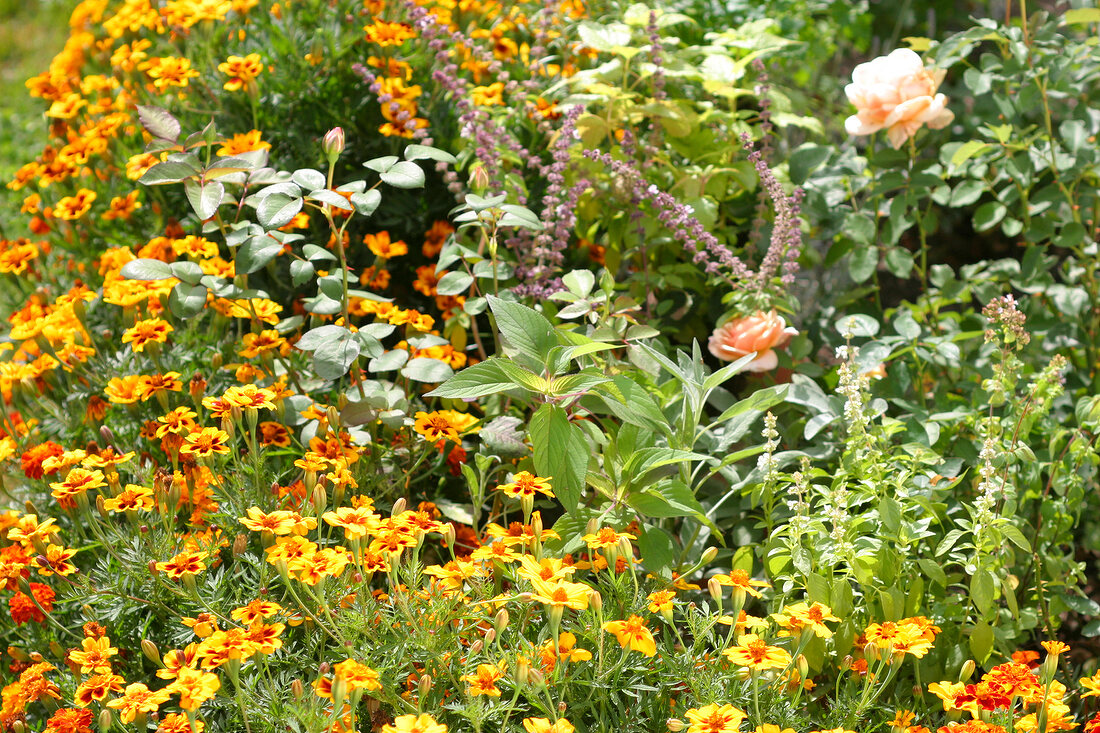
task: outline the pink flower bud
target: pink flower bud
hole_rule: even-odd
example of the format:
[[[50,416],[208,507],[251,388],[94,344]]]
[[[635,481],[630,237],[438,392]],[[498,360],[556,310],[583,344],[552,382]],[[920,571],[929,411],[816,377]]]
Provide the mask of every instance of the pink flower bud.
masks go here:
[[[345,137],[344,132],[341,127],[335,127],[326,133],[322,142],[322,148],[327,157],[331,160],[333,160],[342,153],[345,148]]]

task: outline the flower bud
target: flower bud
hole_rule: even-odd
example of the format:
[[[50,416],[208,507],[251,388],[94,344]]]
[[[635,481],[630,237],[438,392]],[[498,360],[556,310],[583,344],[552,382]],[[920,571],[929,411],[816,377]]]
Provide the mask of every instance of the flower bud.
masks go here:
[[[336,159],[345,149],[345,135],[342,127],[335,127],[327,132],[322,141],[322,149],[331,165]]]
[[[244,533],[239,533],[235,538],[232,549],[232,553],[235,558],[243,554],[247,550],[248,542],[248,536]]]
[[[684,725],[683,721],[677,718],[669,718],[666,723],[667,728],[670,733],[678,733],[684,729]]]
[[[960,670],[959,677],[959,682],[965,682],[969,680],[973,674],[976,668],[976,664],[973,659],[967,659],[962,666]]]
[[[497,636],[497,632],[494,628],[490,628],[486,633],[484,637],[484,642],[487,644],[491,644],[496,640]]]
[[[103,708],[99,715],[99,730],[104,731],[110,730],[112,723],[112,713],[110,708]]]
[[[509,622],[509,614],[507,610],[503,608],[499,610],[494,618],[494,628],[498,634],[502,632],[504,628],[506,628]]]
[[[329,405],[326,410],[327,418],[330,430],[334,433],[337,433],[341,424],[339,412],[335,406]]]
[[[723,592],[721,584],[717,578],[711,577],[707,583],[707,588],[709,593],[712,598],[719,606],[721,609],[723,600]]]
[[[516,662],[515,673],[514,678],[517,684],[522,684],[527,681],[532,670],[531,669],[528,661],[525,657],[519,656]]]
[[[140,644],[143,654],[152,662],[159,667],[162,666],[162,661],[157,646],[151,641],[147,639],[142,639]]]
[[[478,639],[473,642],[469,648],[470,655],[473,656],[480,654],[484,647],[484,643],[482,639]]]
[[[296,701],[301,701],[304,694],[304,685],[300,679],[294,679],[291,684],[291,691]]]
[[[526,679],[528,684],[534,687],[542,687],[546,682],[545,674],[541,670],[532,668],[529,671]]]
[[[470,188],[476,191],[481,191],[487,188],[490,183],[490,177],[486,168],[481,165],[475,165],[470,172],[469,181]]]
[[[426,697],[431,691],[433,684],[433,680],[430,674],[423,674],[418,681],[418,691],[420,698]]]
[[[603,602],[601,593],[593,589],[588,591],[589,608],[598,614],[602,611]]]
[[[396,499],[393,505],[391,511],[391,516],[395,516],[399,515],[404,512],[407,506],[407,500],[403,497]]]
[[[65,649],[56,641],[52,641],[49,643],[49,647],[51,654],[60,659],[64,659],[65,655]]]
[[[701,566],[705,566],[714,560],[718,553],[718,547],[710,546],[704,550],[700,558]]]

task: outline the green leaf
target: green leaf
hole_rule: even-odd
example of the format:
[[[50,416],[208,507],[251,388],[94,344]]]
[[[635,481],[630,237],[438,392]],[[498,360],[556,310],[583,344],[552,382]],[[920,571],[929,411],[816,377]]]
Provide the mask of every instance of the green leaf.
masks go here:
[[[551,477],[554,493],[567,512],[575,511],[583,493],[590,450],[582,430],[570,422],[564,410],[556,405],[544,404],[532,416],[528,425],[528,434],[533,448],[535,469],[540,476]]]
[[[918,563],[924,574],[934,582],[943,588],[947,588],[947,577],[940,563],[928,558],[919,558]]]
[[[181,126],[178,120],[164,108],[142,105],[137,105],[139,121],[146,130],[155,138],[172,142],[176,142],[181,134]]]
[[[995,579],[991,572],[983,568],[979,568],[971,578],[970,587],[970,597],[975,606],[982,615],[986,615],[992,607],[996,589]]]
[[[450,153],[434,147],[417,144],[409,144],[404,151],[404,156],[406,160],[410,161],[426,159],[453,164],[457,163],[457,158]]]
[[[234,260],[237,274],[250,274],[263,268],[277,256],[283,250],[283,244],[266,235],[260,235],[249,239],[238,249]],[[292,266],[292,276],[294,271]]]
[[[506,415],[495,418],[484,425],[478,433],[478,437],[489,450],[498,455],[505,458],[526,456],[530,451],[524,441],[523,422],[520,418]]]
[[[159,260],[142,258],[129,261],[121,268],[120,273],[122,277],[127,279],[151,281],[169,279],[175,277],[169,264]]]
[[[340,210],[349,211],[353,210],[353,206],[348,199],[333,191],[323,188],[310,191],[306,197],[314,201],[318,201]]]
[[[457,272],[447,272],[440,278],[437,284],[436,289],[438,295],[445,296],[465,294],[469,289],[474,280],[473,276],[465,272],[455,271]]]
[[[789,390],[790,384],[779,384],[758,390],[748,397],[739,401],[725,410],[714,422],[721,425],[736,416],[750,411],[763,412],[786,400]]]
[[[299,286],[306,282],[316,274],[316,270],[311,262],[304,260],[299,260],[295,259],[290,262],[290,271],[293,285]]]
[[[323,248],[313,244],[307,244],[303,246],[303,256],[312,262],[320,260],[327,261],[338,261],[336,255]]]
[[[848,269],[850,277],[857,283],[862,283],[871,277],[878,264],[879,253],[877,247],[871,246],[864,246],[853,249],[849,256]]]
[[[833,149],[829,146],[805,143],[791,153],[789,160],[789,174],[792,184],[801,185],[807,180],[809,173],[815,170],[828,160]]]
[[[975,230],[981,232],[986,231],[994,227],[1003,219],[1007,212],[1006,207],[998,201],[990,201],[979,207],[975,212],[973,218],[973,223]]]
[[[1003,522],[998,528],[1003,535],[1025,553],[1031,553],[1032,549],[1030,543],[1020,529],[1008,521]]]
[[[957,168],[971,158],[991,147],[990,143],[978,140],[972,140],[964,143],[955,151],[950,160],[950,165]]]
[[[632,453],[622,467],[621,473],[632,482],[642,477],[650,471],[660,467],[691,461],[705,460],[707,456],[698,453],[668,448],[642,448]]]
[[[501,361],[500,357],[491,357],[486,360],[470,366],[460,371],[438,387],[424,396],[461,399],[471,399],[501,392],[514,388],[514,384],[499,367]]]
[[[907,280],[912,271],[914,263],[914,259],[913,255],[909,250],[899,246],[895,246],[887,249],[884,260],[888,271],[896,277]]]
[[[972,179],[966,179],[957,185],[952,192],[949,201],[950,207],[963,207],[974,203],[980,198],[985,189],[985,185],[983,181]]]
[[[582,394],[587,392],[597,385],[612,381],[599,370],[557,377],[552,380],[548,391],[555,396]]]
[[[382,181],[396,188],[407,189],[420,188],[424,186],[425,180],[425,175],[423,171],[416,163],[402,161],[395,164],[387,170],[380,173]]]
[[[398,156],[383,156],[363,162],[363,166],[380,174],[391,169],[395,165],[399,162]]]
[[[302,335],[294,345],[298,349],[304,351],[313,351],[325,344],[350,338],[352,333],[342,326],[332,325],[325,325],[313,329]]]
[[[381,203],[381,194],[375,188],[364,192],[352,194],[350,198],[351,203],[359,214],[367,217],[371,216]]]
[[[225,195],[224,185],[219,181],[207,181],[201,184],[196,179],[190,178],[184,181],[184,187],[186,195],[191,206],[200,220],[205,221],[211,219],[215,214]]]
[[[667,532],[658,527],[644,526],[638,539],[638,546],[646,569],[667,579],[671,577],[671,572],[674,568],[675,556],[675,544]]]
[[[1061,17],[1061,25],[1100,23],[1100,8],[1091,7],[1093,8],[1078,8],[1067,10]]]
[[[182,319],[188,319],[200,313],[206,305],[208,289],[202,285],[189,285],[181,281],[172,290],[169,296],[168,306],[173,315]]]
[[[418,357],[410,360],[401,371],[402,375],[412,380],[427,383],[441,383],[453,376],[454,372],[447,362],[432,358],[424,357]]]
[[[549,354],[550,349],[557,345],[558,341],[551,323],[543,315],[528,307],[514,302],[503,300],[494,296],[487,296],[490,307],[496,319],[498,329],[510,348],[524,357],[535,360],[540,364],[544,364]]]
[[[187,260],[171,263],[170,267],[172,275],[188,285],[197,285],[205,274],[198,264]]]
[[[304,200],[298,196],[291,196],[286,194],[274,193],[262,199],[256,209],[258,219],[261,225],[268,229],[277,229],[289,223],[302,208]]]
[[[327,183],[325,175],[320,171],[312,169],[297,169],[291,175],[291,179],[305,190],[313,190],[325,188]]]
[[[395,349],[384,353],[381,357],[371,359],[368,364],[368,371],[372,373],[393,371],[403,366],[409,360],[409,352],[402,349]]]
[[[313,365],[315,373],[323,379],[334,380],[342,378],[360,353],[360,344],[346,329],[342,329],[347,337],[328,340],[313,350]]]
[[[992,627],[986,622],[983,621],[978,623],[970,630],[969,637],[969,645],[972,656],[978,664],[983,664],[992,651],[994,642],[994,633]]]
[[[187,163],[175,161],[166,161],[154,165],[144,173],[138,182],[144,185],[160,185],[176,183],[192,178],[199,173],[198,168]]]
[[[880,326],[879,322],[871,316],[863,314],[852,314],[840,317],[835,323],[835,327],[838,333],[842,335],[849,333],[856,337],[873,337],[878,333]]]
[[[858,212],[850,212],[845,218],[842,227],[842,231],[856,243],[862,245],[873,245],[876,231],[876,224],[874,219],[866,214]]]

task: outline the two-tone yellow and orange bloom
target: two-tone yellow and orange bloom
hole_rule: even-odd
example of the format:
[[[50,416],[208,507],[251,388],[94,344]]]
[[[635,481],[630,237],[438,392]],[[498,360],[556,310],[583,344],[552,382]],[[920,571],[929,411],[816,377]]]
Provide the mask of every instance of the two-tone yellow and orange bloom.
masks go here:
[[[736,733],[746,718],[745,712],[729,704],[720,705],[713,703],[702,707],[689,709],[686,714],[689,724],[686,733]]]
[[[756,671],[771,669],[784,669],[791,665],[791,654],[781,647],[771,646],[758,636],[754,634],[747,634],[738,637],[736,646],[726,649],[723,653],[732,663]]]
[[[608,622],[603,625],[603,630],[614,635],[621,647],[639,652],[648,657],[656,655],[656,641],[652,634],[647,628],[645,620],[636,615],[631,615],[628,619]]]

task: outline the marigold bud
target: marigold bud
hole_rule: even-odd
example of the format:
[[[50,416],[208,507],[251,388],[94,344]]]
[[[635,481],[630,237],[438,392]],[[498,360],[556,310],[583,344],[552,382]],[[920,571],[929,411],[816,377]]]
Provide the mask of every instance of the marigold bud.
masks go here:
[[[588,591],[589,608],[593,610],[595,613],[599,614],[602,610],[603,603],[602,596],[598,591],[593,589]]]
[[[972,659],[967,659],[963,664],[960,670],[959,677],[959,682],[965,682],[971,678],[976,668],[976,662]]]
[[[112,723],[112,712],[110,708],[103,708],[99,715],[99,730],[104,731],[110,730]]]
[[[162,666],[162,660],[157,646],[151,641],[147,639],[142,639],[140,644],[143,654],[152,662],[158,666]]]
[[[509,614],[507,609],[502,608],[497,613],[494,619],[494,628],[498,634],[502,632],[504,628],[506,628],[509,622]]]
[[[542,687],[546,682],[545,674],[540,669],[530,669],[526,679],[528,684],[535,687]]]
[[[398,515],[404,512],[407,506],[407,500],[403,497],[396,499],[393,505],[391,511],[391,515],[394,516]]]
[[[701,566],[705,566],[714,560],[718,553],[718,547],[711,546],[704,550],[700,558]]]
[[[294,679],[291,684],[291,691],[296,701],[300,701],[304,694],[304,685],[300,679]]]
[[[670,733],[678,733],[684,729],[684,725],[683,721],[677,718],[669,718],[666,722],[667,728]]]
[[[418,691],[420,698],[426,697],[431,691],[433,684],[432,677],[428,674],[423,674],[418,681]]]

